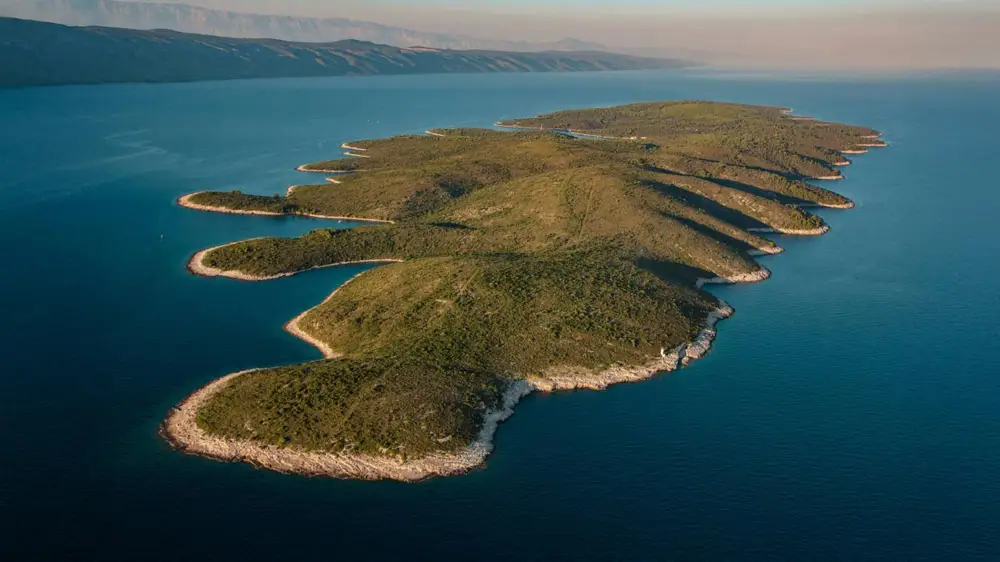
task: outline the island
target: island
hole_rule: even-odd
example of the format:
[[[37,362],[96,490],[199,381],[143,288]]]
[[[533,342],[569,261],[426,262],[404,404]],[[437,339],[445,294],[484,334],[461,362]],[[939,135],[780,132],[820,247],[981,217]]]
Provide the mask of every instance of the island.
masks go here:
[[[181,198],[180,205],[203,211],[352,218],[373,223],[348,230],[319,229],[297,238],[258,238],[199,251],[188,264],[194,274],[259,281],[347,263],[383,262],[336,289],[326,300],[287,323],[286,330],[318,347],[324,360],[232,373],[196,391],[171,411],[161,430],[176,449],[221,460],[246,462],[275,471],[342,478],[416,480],[465,472],[485,464],[497,426],[528,392],[603,388],[615,383],[639,381],[690,363],[710,350],[717,322],[734,311],[703,288],[708,284],[763,281],[770,275],[754,258],[782,250],[763,234],[820,235],[829,228],[809,207],[852,208],[852,201],[809,180],[840,177],[846,155],[885,144],[873,129],[792,117],[786,108],[683,101],[566,111],[497,123],[497,129],[438,129],[422,134],[346,142],[343,157],[299,167],[335,179],[268,197],[235,192],[199,192]]]

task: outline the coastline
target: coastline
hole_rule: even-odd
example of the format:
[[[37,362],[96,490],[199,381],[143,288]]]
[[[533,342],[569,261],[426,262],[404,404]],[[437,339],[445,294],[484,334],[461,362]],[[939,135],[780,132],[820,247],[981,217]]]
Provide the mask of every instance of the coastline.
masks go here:
[[[751,256],[756,257],[780,254],[784,252],[783,248],[779,246],[775,246],[767,249],[762,249],[756,248],[748,250],[747,254]]]
[[[329,359],[340,357],[342,355],[334,351],[328,344],[309,334],[299,325],[307,314],[331,300],[341,289],[366,272],[362,272],[353,276],[342,284],[323,300],[320,304],[310,308],[300,314],[285,324],[284,329],[292,335],[301,339],[314,346],[323,354],[324,358]],[[386,263],[394,263],[402,262],[402,260],[395,260]]]
[[[849,201],[846,203],[840,204],[818,203],[812,203],[796,204],[795,206],[801,209],[817,208],[838,209],[851,209],[856,207],[856,205],[853,201]]]
[[[493,436],[499,423],[509,417],[519,399],[532,391],[527,381],[516,381],[503,393],[502,408],[486,411],[483,427],[476,440],[456,453],[438,453],[407,462],[399,458],[357,454],[327,453],[300,451],[209,435],[197,425],[197,411],[214,395],[236,378],[261,369],[252,369],[227,375],[204,386],[173,408],[161,426],[160,433],[173,448],[185,453],[230,462],[247,462],[255,466],[289,474],[370,480],[390,479],[408,482],[414,482],[437,476],[461,474],[481,466],[493,448]]]
[[[463,474],[484,466],[494,447],[493,440],[499,423],[509,418],[520,399],[534,392],[551,392],[573,390],[601,390],[613,385],[647,380],[660,373],[670,373],[703,357],[709,352],[717,335],[716,324],[734,314],[734,309],[720,299],[719,306],[708,313],[698,334],[694,339],[671,350],[661,349],[660,357],[641,365],[615,365],[599,371],[570,366],[553,367],[540,376],[514,381],[504,393],[501,408],[485,412],[483,426],[476,440],[455,453],[437,453],[413,460],[361,454],[304,451],[210,435],[197,426],[198,408],[237,377],[260,370],[254,369],[233,373],[213,381],[194,392],[173,409],[160,428],[164,438],[176,449],[182,452],[228,462],[248,462],[255,466],[289,474],[368,480],[393,480],[415,482],[434,477]],[[327,360],[340,356],[327,344],[310,335],[299,324],[315,306],[293,318],[285,326],[286,331],[316,347]],[[700,289],[709,284],[728,284],[760,282],[770,278],[771,271],[763,267],[754,272],[726,277],[697,279],[696,288]],[[354,276],[331,293],[319,306],[333,298],[341,288],[359,277],[363,272]]]
[[[197,409],[237,377],[260,369],[236,372],[211,382],[193,393],[173,409],[161,427],[161,433],[173,448],[185,453],[228,462],[248,462],[254,466],[288,474],[366,480],[391,480],[415,482],[435,477],[463,474],[483,467],[494,448],[493,440],[499,424],[510,417],[520,399],[534,392],[552,392],[574,390],[601,390],[613,385],[647,380],[660,373],[670,373],[707,355],[717,336],[716,325],[736,312],[721,299],[718,307],[706,316],[702,329],[694,339],[670,351],[661,348],[660,357],[644,365],[615,365],[599,371],[570,366],[555,367],[538,376],[516,381],[503,393],[502,407],[485,412],[483,426],[476,440],[455,453],[436,453],[414,460],[382,456],[297,450],[210,435],[197,426]],[[199,251],[190,259],[189,268],[195,274],[258,281],[286,277],[314,269],[354,263],[389,263],[403,260],[368,260],[333,264],[272,276],[252,276],[236,271],[224,271],[205,266],[202,260],[208,252],[227,244]],[[325,359],[335,359],[339,356],[329,345],[308,333],[300,324],[314,306],[284,324],[286,331],[317,348]],[[699,290],[708,285],[764,282],[772,276],[769,269],[762,267],[757,271],[725,277],[698,278],[694,286]],[[750,232],[805,236],[826,234],[830,227],[824,224],[821,228],[800,230],[767,228],[746,229]],[[750,255],[769,255],[783,252],[780,247],[766,249],[751,249]],[[347,281],[331,293],[319,306],[333,298],[341,288],[360,276],[362,272]],[[855,206],[852,202],[844,205],[827,205],[832,208],[849,208]]]
[[[367,480],[391,480],[414,482],[434,477],[464,474],[484,466],[494,447],[493,441],[498,424],[510,417],[521,398],[533,392],[551,392],[571,390],[602,390],[612,385],[647,380],[659,373],[670,373],[703,357],[709,352],[717,335],[716,324],[734,314],[734,309],[720,299],[719,306],[706,316],[702,329],[694,339],[670,351],[661,348],[660,357],[644,365],[614,365],[600,372],[566,365],[549,369],[543,376],[514,381],[504,394],[501,408],[485,412],[483,426],[476,440],[455,453],[436,453],[414,460],[358,454],[304,451],[209,435],[198,427],[196,421],[198,408],[238,376],[260,370],[254,369],[230,374],[214,381],[198,390],[175,407],[162,425],[161,432],[173,448],[182,452],[228,462],[249,462],[255,466],[289,474]],[[302,319],[316,307],[311,307],[285,324],[285,330],[317,348],[327,360],[339,356],[329,345],[308,333],[301,325]],[[256,277],[237,272],[229,272],[207,267],[200,260],[216,246],[196,253],[188,267],[195,273],[256,281],[296,275],[299,271],[268,277]],[[762,267],[757,271],[725,277],[699,278],[694,285],[699,290],[710,284],[734,284],[763,282],[771,277],[770,269]],[[817,235],[826,233],[830,228],[826,226],[809,230],[751,229],[747,231],[794,235]],[[751,255],[766,255],[782,252],[781,247],[772,250],[750,250]],[[360,276],[362,272],[347,281],[331,293],[319,306],[333,298],[341,288]],[[350,263],[397,262],[403,260],[369,260],[309,268],[314,269]]]
[[[681,345],[668,353],[662,348],[660,357],[645,365],[629,366],[614,366],[599,372],[562,367],[553,370],[545,377],[513,381],[503,394],[500,408],[486,411],[482,427],[475,441],[453,453],[435,453],[415,460],[359,454],[305,451],[210,435],[197,425],[197,411],[217,393],[238,377],[261,370],[253,369],[232,373],[208,383],[187,397],[172,410],[161,426],[160,433],[172,447],[181,452],[227,462],[247,462],[255,466],[287,474],[368,480],[393,480],[415,482],[433,477],[463,474],[482,467],[494,448],[494,437],[499,424],[511,416],[517,403],[530,393],[582,389],[600,390],[615,384],[646,380],[659,373],[673,371],[707,355],[717,334],[715,324],[735,313],[731,306],[720,300],[719,307],[707,314],[702,329],[692,341]],[[288,324],[295,324],[296,332],[290,332],[301,338],[297,323],[305,313]]]
[[[782,229],[766,227],[754,228],[750,228],[744,229],[750,232],[754,233],[777,234],[795,236],[817,236],[825,234],[830,230],[829,225],[824,225],[814,229]]]
[[[309,164],[303,164],[297,167],[296,166],[296,171],[308,173],[319,173],[342,174],[348,174],[360,172],[365,170],[346,170],[324,169],[314,169],[308,168]]]
[[[310,186],[315,184],[296,184],[289,186],[286,190],[286,197],[292,195],[297,189]],[[333,177],[326,177],[325,181],[332,184],[340,185],[341,183],[339,180]]]
[[[375,259],[341,262],[319,266],[315,266],[307,269],[266,276],[257,276],[234,270],[223,270],[205,265],[204,260],[207,254],[214,250],[247,241],[261,239],[261,237],[236,241],[212,247],[196,252],[188,261],[187,268],[193,274],[206,277],[224,277],[246,281],[263,281],[289,277],[303,272],[345,265],[372,263],[397,263],[404,260],[390,258],[384,259]]]
[[[221,248],[241,242],[259,239],[260,237],[219,245],[198,251],[188,260],[187,267],[188,271],[196,275],[207,277],[226,277],[248,281],[259,281],[279,278],[280,276],[267,277],[265,276],[254,276],[237,271],[227,271],[205,265],[204,260],[205,256],[212,251]]]
[[[243,210],[231,209],[223,207],[199,204],[190,202],[190,198],[205,192],[201,191],[185,195],[177,199],[177,204],[183,207],[195,210],[228,214],[233,214],[263,216],[295,216],[333,220],[342,220],[391,224],[395,221],[361,217],[345,216],[334,216],[304,213],[280,213],[268,211]],[[300,187],[297,185],[291,188]]]
[[[494,449],[494,436],[499,424],[510,417],[520,399],[534,392],[550,392],[581,389],[600,390],[615,384],[647,380],[659,373],[669,373],[704,357],[711,349],[717,335],[716,324],[733,315],[735,310],[719,298],[718,307],[708,313],[703,322],[702,328],[692,340],[669,351],[661,347],[660,356],[645,364],[633,365],[614,365],[600,371],[567,365],[550,368],[541,375],[513,381],[502,394],[501,407],[484,411],[483,425],[476,439],[454,453],[437,452],[418,459],[404,460],[399,457],[308,451],[210,435],[197,426],[197,410],[238,377],[261,370],[254,369],[232,373],[213,381],[194,392],[174,408],[161,427],[161,434],[176,449],[186,453],[229,462],[245,462],[282,473],[368,480],[388,479],[413,482],[433,477],[463,474],[483,466]],[[370,260],[332,264],[271,276],[252,276],[236,271],[225,271],[206,266],[202,261],[210,251],[239,242],[233,242],[197,252],[191,259],[188,268],[195,274],[256,281],[286,277],[310,270],[355,263],[387,263],[403,261],[394,259]],[[305,311],[286,323],[285,330],[317,348],[327,360],[339,356],[328,344],[309,334],[301,324],[308,313],[332,299],[340,289],[365,272],[348,279],[320,304]],[[724,277],[698,278],[694,285],[699,290],[710,284],[729,284],[761,282],[771,277],[771,271],[761,266],[757,271]],[[804,236],[823,235],[831,229],[825,224],[811,229],[747,228],[746,232]],[[178,200],[180,205],[201,210],[242,214],[285,215],[281,213],[235,211],[181,201],[197,194],[191,194]],[[524,128],[496,122],[497,127],[565,133],[587,138],[618,140],[638,140],[590,135],[569,130]],[[779,254],[783,249],[776,247],[751,249],[747,252],[753,256]],[[853,202],[833,205],[816,204],[811,206],[843,209],[855,207]],[[843,175],[812,178],[818,180],[841,180]],[[365,151],[344,143],[342,147],[349,150]],[[316,218],[336,218],[354,220],[372,220],[317,216]],[[369,157],[362,154],[344,153],[348,156]],[[888,146],[882,143],[861,146]],[[846,160],[838,166],[851,164]],[[290,193],[298,186],[290,186]],[[803,120],[813,118],[789,118]]]
[[[753,283],[764,281],[770,278],[771,274],[769,269],[762,267],[759,270],[752,272],[725,277],[703,278],[698,278],[695,284],[697,289],[702,289],[705,285],[714,284],[730,284]]]

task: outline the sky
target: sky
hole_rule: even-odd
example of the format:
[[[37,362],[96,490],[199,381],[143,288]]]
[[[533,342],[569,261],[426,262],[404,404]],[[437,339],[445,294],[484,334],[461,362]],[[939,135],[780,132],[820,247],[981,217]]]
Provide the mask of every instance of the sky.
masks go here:
[[[172,0],[195,5],[237,11],[319,17],[347,17],[426,31],[462,34],[494,39],[552,41],[568,37],[601,43],[615,49],[650,55],[705,55],[718,64],[771,66],[900,68],[927,67],[1000,67],[1000,0],[321,0]]]
[[[958,9],[1000,3],[987,0],[281,0],[280,0],[173,0],[182,3],[239,11],[310,16],[341,16],[348,14],[391,15],[419,11],[454,11],[488,13],[537,15],[567,15],[568,10],[576,17],[599,16],[610,14],[711,15],[758,14],[771,15],[797,13],[821,13],[836,10],[867,12],[878,10],[900,10],[907,11],[945,7]]]

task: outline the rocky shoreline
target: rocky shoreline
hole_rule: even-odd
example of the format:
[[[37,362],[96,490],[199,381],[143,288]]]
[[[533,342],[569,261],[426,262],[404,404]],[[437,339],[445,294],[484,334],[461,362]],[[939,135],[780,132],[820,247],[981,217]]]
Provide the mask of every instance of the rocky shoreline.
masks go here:
[[[482,467],[494,447],[493,439],[499,423],[510,417],[521,398],[533,392],[552,392],[562,390],[587,389],[600,390],[614,384],[646,380],[658,373],[672,371],[687,365],[708,353],[716,336],[715,324],[733,314],[733,309],[720,300],[720,306],[707,316],[703,328],[694,340],[671,351],[661,350],[661,357],[642,366],[614,366],[599,372],[569,367],[551,369],[545,376],[513,381],[503,395],[500,408],[486,411],[483,424],[476,440],[454,453],[435,453],[419,459],[407,460],[395,457],[300,450],[211,435],[197,425],[198,410],[237,377],[260,370],[255,369],[236,372],[216,380],[199,389],[173,408],[161,427],[161,434],[176,449],[185,453],[230,462],[247,462],[256,466],[284,473],[367,480],[389,479],[407,482],[414,482],[437,476],[458,475]]]
[[[317,348],[323,355],[327,359],[339,357],[341,355],[333,350],[328,344],[317,338],[307,333],[301,326],[301,322],[308,313],[329,301],[345,286],[365,272],[360,272],[346,281],[318,305],[303,312],[287,323],[284,328],[291,334],[303,340]],[[388,260],[384,263],[400,262],[403,260]],[[360,262],[351,262],[354,263],[362,263]],[[346,265],[344,264],[335,264],[338,265]]]
[[[308,269],[266,276],[253,275],[235,270],[224,270],[212,267],[204,264],[204,259],[208,253],[217,249],[260,238],[252,238],[215,246],[202,250],[194,254],[188,262],[187,267],[190,272],[199,276],[212,277],[224,277],[247,281],[264,281],[293,276],[306,271],[346,265],[373,263],[391,263],[403,261],[396,259],[377,259],[342,262],[313,267]]]
[[[414,460],[368,455],[301,451],[210,435],[197,425],[197,411],[213,396],[236,378],[260,369],[234,373],[216,380],[198,390],[173,409],[161,427],[161,434],[176,449],[186,453],[229,462],[245,462],[282,473],[368,480],[390,479],[409,482],[423,480],[430,477],[460,474],[481,466],[493,448],[492,438],[499,423],[509,417],[520,398],[532,391],[527,381],[516,381],[504,392],[501,409],[486,411],[483,427],[476,441],[456,453],[438,453]]]
[[[359,169],[357,170],[346,170],[324,169],[315,169],[309,168],[310,164],[304,164],[296,167],[296,171],[310,173],[320,173],[343,174],[347,174],[356,173],[364,171]]]
[[[818,208],[839,209],[850,209],[855,208],[856,204],[852,201],[848,201],[845,203],[840,204],[818,203],[807,203],[794,205],[800,209]]]
[[[233,270],[229,271],[216,268],[204,264],[204,259],[207,254],[214,250],[238,243],[237,241],[225,244],[216,246],[202,250],[194,254],[188,261],[187,268],[191,273],[201,276],[210,277],[225,277],[247,281],[261,281],[280,278],[282,276],[256,276]],[[243,240],[238,242],[243,242],[260,238],[252,238],[254,239]]]
[[[662,348],[659,355],[644,365],[614,365],[602,370],[590,369],[569,365],[554,367],[524,380],[513,380],[503,392],[500,407],[484,411],[482,428],[473,442],[455,452],[437,452],[418,459],[376,455],[309,451],[211,435],[197,425],[198,411],[216,394],[237,378],[260,370],[256,369],[233,373],[211,382],[189,396],[171,411],[161,427],[161,433],[173,447],[186,453],[229,462],[245,462],[282,473],[368,480],[388,479],[411,482],[438,476],[461,474],[482,467],[494,448],[494,436],[499,424],[511,416],[519,400],[530,393],[582,389],[599,390],[615,384],[647,380],[658,373],[671,372],[703,357],[709,352],[717,335],[716,324],[734,313],[734,309],[720,299],[718,307],[707,314],[701,329],[692,340],[673,349]],[[204,260],[208,253],[227,244],[200,251],[191,258],[187,267],[195,274],[258,281],[291,276],[302,271],[267,276],[253,276],[237,271],[225,271],[205,265]],[[313,307],[295,317],[284,326],[287,331],[318,348],[326,359],[334,359],[339,356],[327,343],[309,334],[303,322]],[[757,271],[727,276],[697,279],[695,285],[699,290],[710,284],[756,283],[769,279],[771,271],[761,266]],[[831,229],[826,224],[811,229],[747,228],[747,232],[804,236],[823,235]],[[283,214],[258,211],[239,211],[190,203],[191,194],[177,200],[181,206],[206,211],[279,216]],[[781,247],[750,249],[749,255],[767,255],[782,252]],[[403,260],[383,259],[340,263],[310,268],[315,269],[351,263],[383,263]],[[365,149],[344,144],[348,156],[364,157]],[[344,286],[357,278],[359,273],[332,292],[323,302],[329,301]],[[833,208],[852,208],[854,202],[832,205],[815,205]],[[608,138],[565,130],[559,132],[594,138]],[[827,181],[843,179],[842,175],[813,178]],[[300,165],[300,171],[331,173],[335,170],[309,170]],[[525,128],[498,122],[494,126],[518,129]],[[349,217],[318,217],[352,220],[372,220]],[[873,143],[858,146],[887,146]],[[841,151],[847,155],[863,152]],[[880,134],[864,138],[877,139]],[[845,161],[836,165],[851,164]]]
[[[263,216],[296,216],[321,219],[334,220],[342,220],[379,223],[388,224],[393,224],[394,221],[361,217],[345,216],[334,216],[304,213],[282,213],[267,211],[245,210],[200,204],[191,202],[190,199],[195,196],[206,192],[202,191],[188,194],[181,197],[177,200],[177,204],[183,207],[195,210],[228,214],[233,214]],[[300,186],[291,186],[291,191]]]
[[[218,379],[199,389],[173,409],[161,428],[161,432],[173,447],[183,452],[229,462],[245,462],[279,472],[315,476],[369,480],[387,479],[412,482],[438,476],[458,475],[482,467],[493,450],[493,438],[499,423],[509,418],[520,399],[533,392],[552,392],[570,390],[600,390],[612,385],[646,380],[659,373],[671,372],[704,356],[709,352],[716,336],[716,323],[733,315],[734,309],[721,300],[719,307],[708,314],[701,330],[693,340],[672,350],[661,349],[659,357],[644,365],[615,365],[600,371],[570,366],[555,367],[538,376],[513,382],[504,394],[501,408],[485,412],[483,426],[476,440],[455,453],[437,453],[411,460],[362,454],[305,451],[210,435],[197,425],[197,410],[234,379],[258,369],[237,372]],[[725,277],[699,279],[696,284],[699,289],[708,284],[758,283],[771,277],[768,269],[762,268],[755,272]],[[285,329],[318,348],[327,359],[339,356],[326,343],[308,334],[299,324],[312,309],[308,309],[287,324]],[[357,278],[358,274],[328,296],[325,302],[332,298],[343,286]]]
[[[831,230],[829,226],[824,224],[823,226],[812,229],[784,229],[767,227],[755,228],[747,228],[746,231],[754,233],[777,234],[795,236],[816,236],[825,234]]]
[[[819,208],[840,209],[850,209],[855,208],[856,204],[852,201],[848,201],[841,204],[834,204],[820,203],[815,206]],[[799,205],[800,208],[808,207],[808,205]]]
[[[258,370],[243,371],[225,376],[201,388],[173,409],[160,430],[173,447],[186,453],[229,462],[247,462],[256,466],[284,473],[364,480],[393,480],[412,482],[434,477],[462,474],[483,466],[494,447],[493,438],[499,423],[510,417],[521,398],[533,392],[552,392],[570,390],[600,390],[612,385],[646,380],[659,373],[669,373],[707,355],[717,335],[715,327],[718,322],[731,316],[735,311],[722,300],[720,306],[706,317],[703,328],[693,340],[672,350],[661,349],[661,356],[644,365],[616,365],[600,371],[570,366],[555,367],[538,376],[513,382],[504,394],[501,408],[486,412],[482,429],[474,442],[454,453],[435,453],[419,459],[407,460],[395,457],[327,452],[305,451],[210,435],[197,426],[197,410],[236,377]],[[195,274],[258,281],[295,275],[301,271],[266,277],[216,269],[203,265],[204,256],[218,246],[197,252],[188,265]],[[284,329],[314,346],[329,360],[339,356],[328,344],[309,334],[300,324],[312,307],[287,323]],[[725,277],[701,278],[695,282],[698,289],[711,284],[757,283],[771,277],[771,271],[762,267],[757,271]],[[767,228],[747,229],[753,232],[793,235],[817,235],[826,233],[830,228],[825,225],[821,228],[797,230]],[[782,252],[780,247],[750,250],[751,255],[767,255]],[[367,260],[355,263],[395,262],[403,260]],[[324,303],[336,295],[339,288],[325,298]]]
[[[727,277],[699,278],[696,282],[695,287],[701,290],[705,285],[712,284],[726,284],[757,283],[769,279],[771,275],[771,271],[763,267],[756,271]]]

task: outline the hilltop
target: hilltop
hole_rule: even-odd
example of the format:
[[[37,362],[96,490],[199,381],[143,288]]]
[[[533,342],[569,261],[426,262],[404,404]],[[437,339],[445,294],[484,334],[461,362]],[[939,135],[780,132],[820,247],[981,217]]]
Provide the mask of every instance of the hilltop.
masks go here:
[[[192,395],[165,423],[165,433],[182,450],[229,460],[248,460],[276,470],[345,477],[413,479],[464,471],[481,464],[491,449],[492,432],[522,395],[533,390],[604,387],[672,370],[705,354],[714,336],[713,325],[733,311],[702,288],[706,283],[762,281],[770,275],[752,256],[782,251],[761,233],[824,234],[829,228],[808,207],[850,208],[850,200],[809,182],[813,177],[840,178],[837,167],[848,163],[842,154],[885,145],[871,129],[788,117],[781,108],[700,102],[670,102],[562,112],[501,123],[517,132],[476,129],[441,129],[418,135],[345,142],[346,157],[301,167],[331,176],[337,183],[296,187],[287,194],[268,197],[232,192],[198,192],[182,198],[181,205],[208,211],[366,218],[383,222],[350,230],[318,230],[301,237],[247,240],[199,252],[189,263],[195,274],[263,280],[348,262],[391,262],[359,276],[289,324],[288,330],[317,346],[328,359],[231,375]]]

